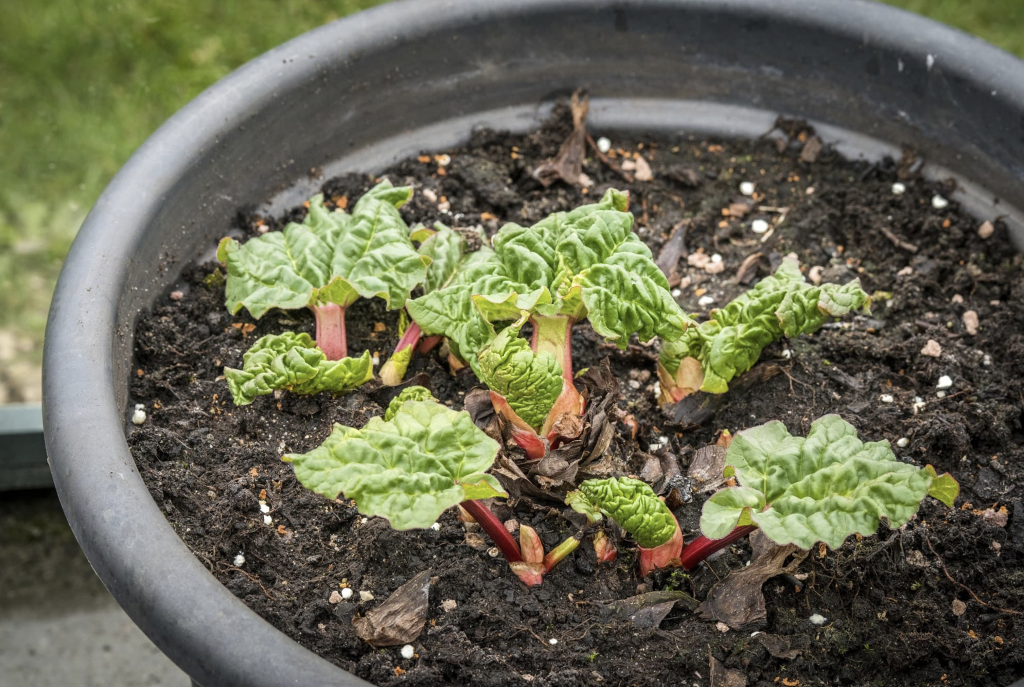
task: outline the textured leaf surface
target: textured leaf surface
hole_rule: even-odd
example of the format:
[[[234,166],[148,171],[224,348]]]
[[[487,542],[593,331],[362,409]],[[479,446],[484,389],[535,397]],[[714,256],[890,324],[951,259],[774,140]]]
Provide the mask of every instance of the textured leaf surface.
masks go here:
[[[392,309],[402,306],[413,288],[425,279],[430,257],[416,253],[409,236],[409,230],[397,209],[411,197],[411,188],[396,188],[384,180],[365,194],[356,204],[351,215],[341,211],[331,212],[324,208],[322,194],[310,199],[308,215],[301,224],[291,223],[281,232],[271,232],[242,244],[230,238],[223,239],[218,250],[218,259],[227,264],[226,305],[233,314],[244,307],[257,319],[271,308],[291,309],[331,302],[346,307],[360,297],[382,297]]]
[[[565,315],[577,320],[588,317],[596,332],[625,348],[630,334],[637,333],[645,341],[656,335],[678,339],[689,321],[669,294],[667,281],[653,261],[650,251],[632,230],[633,218],[626,210],[629,195],[610,189],[598,203],[551,215],[529,228],[510,223],[502,227],[492,240],[494,252],[487,255],[475,279],[458,280],[447,287],[408,302],[411,315],[428,334],[443,334],[456,344],[468,360],[490,341],[485,328],[475,320],[479,315],[488,322],[518,320],[522,311],[543,316]],[[473,299],[475,313],[461,305],[467,294]]]
[[[305,454],[289,454],[283,459],[293,464],[297,478],[306,488],[332,499],[341,494],[355,502],[363,515],[386,517],[395,529],[425,528],[433,524],[444,510],[465,500],[505,495],[496,479],[485,472],[491,466],[498,450],[498,444],[477,427],[467,412],[456,412],[433,401],[405,400],[389,420],[373,417],[362,430],[336,424],[331,434],[321,446]]]
[[[738,433],[727,451],[725,474],[735,476],[739,486],[720,490],[706,502],[701,520],[701,531],[711,539],[722,538],[738,525],[754,523],[776,544],[792,544],[807,550],[820,540],[835,549],[851,534],[873,535],[884,517],[892,529],[904,525],[917,510],[925,496],[934,492],[944,503],[953,503],[959,487],[949,474],[938,477],[931,466],[920,468],[898,461],[886,441],[864,443],[858,437],[854,427],[835,414],[816,419],[806,438],[791,435],[783,423],[775,421]]]
[[[639,545],[646,549],[653,549],[669,541],[676,532],[677,523],[670,510],[656,495],[648,484],[640,480],[627,477],[605,479],[593,479],[582,482],[578,490],[569,494],[566,501],[572,508],[594,520],[597,511],[611,518],[634,537]]]
[[[402,389],[396,397],[392,399],[385,413],[384,418],[385,422],[391,421],[399,411],[402,405],[407,401],[413,400],[418,401],[437,401],[429,390],[421,386],[414,385]]]
[[[549,412],[563,390],[562,370],[556,358],[548,352],[534,353],[530,347],[529,342],[519,336],[522,322],[506,327],[479,355],[480,378],[489,388],[505,397],[509,405],[519,417],[536,430],[541,428]]]
[[[243,369],[224,368],[225,378],[236,405],[247,405],[259,396],[270,394],[278,388],[301,394],[313,394],[321,392],[342,393],[356,388],[373,378],[372,361],[368,350],[360,357],[330,361],[307,334],[285,333],[262,337],[243,355]]]
[[[711,393],[724,393],[734,377],[750,369],[757,361],[764,347],[783,336],[792,337],[815,332],[833,316],[841,316],[857,309],[868,310],[870,299],[856,280],[844,285],[830,284],[815,286],[806,283],[795,260],[784,260],[775,274],[762,280],[752,289],[733,300],[723,309],[712,311],[710,319],[698,327],[688,329],[676,338],[665,338],[658,361],[670,376],[675,376],[683,359],[691,357],[699,361],[705,375],[700,390]]]

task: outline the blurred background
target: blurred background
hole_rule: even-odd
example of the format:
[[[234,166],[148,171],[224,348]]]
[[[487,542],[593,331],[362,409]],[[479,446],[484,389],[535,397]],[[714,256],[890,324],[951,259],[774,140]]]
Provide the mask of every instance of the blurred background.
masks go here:
[[[206,87],[253,57],[307,30],[386,0],[148,0],[0,0],[0,405],[26,404],[17,431],[33,426],[41,397],[40,360],[47,309],[62,260],[90,206],[130,154],[167,118]],[[188,681],[141,635],[102,589],[71,536],[52,490],[4,491],[3,465],[17,458],[16,442],[6,439],[0,421],[0,674],[13,685],[185,685]],[[1024,58],[1024,0],[887,0],[892,4],[930,17],[979,36]]]

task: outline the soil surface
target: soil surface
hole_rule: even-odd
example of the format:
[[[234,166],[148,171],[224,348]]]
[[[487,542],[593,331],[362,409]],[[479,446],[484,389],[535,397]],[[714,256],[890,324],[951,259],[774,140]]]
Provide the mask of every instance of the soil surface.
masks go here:
[[[608,186],[629,190],[638,234],[658,257],[674,228],[680,259],[671,262],[678,303],[701,317],[746,289],[792,251],[827,282],[858,278],[873,298],[872,315],[847,318],[813,335],[770,345],[741,388],[720,398],[702,423],[676,422],[656,406],[656,342],[619,352],[581,324],[573,337],[577,370],[607,359],[621,386],[620,410],[633,414],[639,426],[635,441],[620,421],[608,455],[637,475],[647,455],[673,454],[685,472],[696,450],[713,441],[719,429],[739,430],[777,418],[801,436],[821,414],[840,413],[868,440],[888,439],[901,460],[952,472],[963,488],[953,510],[927,498],[917,517],[897,532],[882,526],[875,538],[849,538],[841,550],[813,550],[794,574],[766,581],[767,617],[758,634],[724,630],[679,604],[652,630],[611,616],[600,603],[654,590],[679,589],[702,601],[714,583],[746,565],[752,553],[745,539],[690,573],[666,571],[641,580],[629,542],[623,542],[616,564],[597,566],[589,540],[532,590],[519,583],[502,560],[466,543],[466,531],[452,510],[441,516],[439,530],[396,532],[382,518],[366,519],[346,500],[330,501],[300,487],[282,453],[308,451],[322,442],[335,422],[360,427],[387,403],[375,382],[348,396],[266,396],[241,409],[231,403],[221,368],[241,366],[242,353],[261,335],[288,330],[314,331],[310,312],[270,312],[259,321],[226,312],[221,268],[211,262],[186,269],[176,294],[165,294],[138,323],[133,401],[145,404],[148,420],[128,429],[132,451],[154,499],[198,558],[237,596],[286,634],[337,665],[379,685],[708,685],[711,656],[718,662],[715,685],[1007,685],[1024,675],[1024,407],[1024,264],[997,218],[990,237],[949,198],[954,184],[925,181],[913,154],[875,164],[843,159],[795,121],[756,141],[615,135],[605,160],[589,147],[583,171],[594,183],[586,191],[558,182],[545,189],[529,172],[557,152],[572,126],[565,107],[539,131],[525,136],[483,130],[442,158],[425,155],[399,163],[381,175],[417,190],[403,212],[408,221],[496,230],[506,220],[525,225],[599,197]],[[396,648],[374,649],[357,637],[351,619],[382,603],[399,586],[427,568],[433,576],[427,625],[408,660]],[[369,349],[384,361],[397,340],[398,316],[379,301],[360,300],[348,314],[350,355]],[[424,371],[439,399],[458,409],[475,380],[471,374],[452,377],[438,352],[415,358],[408,376]],[[575,531],[558,503],[521,500],[514,517],[535,526],[549,547]],[[376,181],[371,176],[349,175],[323,184],[330,202],[349,206]],[[283,218],[241,213],[233,234],[251,236],[304,216],[301,206]],[[697,534],[702,492],[675,511],[688,541]],[[637,182],[630,171],[640,156],[648,163],[654,180]],[[347,587],[358,593],[332,604],[332,593]],[[741,264],[755,252],[745,271],[749,284],[736,283]],[[964,324],[967,311],[977,313],[978,328]],[[753,197],[739,192],[744,181],[755,183]],[[767,221],[770,230],[755,234],[754,221]],[[941,395],[937,385],[944,375],[953,382]]]

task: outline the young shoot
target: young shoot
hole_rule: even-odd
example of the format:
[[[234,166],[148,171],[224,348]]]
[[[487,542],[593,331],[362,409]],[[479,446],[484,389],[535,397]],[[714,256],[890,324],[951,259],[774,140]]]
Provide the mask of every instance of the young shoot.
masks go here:
[[[413,195],[409,187],[393,187],[386,179],[369,191],[356,203],[351,215],[339,210],[331,212],[324,208],[322,194],[309,200],[309,213],[302,223],[290,223],[284,230],[253,238],[243,244],[231,238],[222,239],[218,249],[218,259],[227,264],[226,305],[233,314],[244,307],[257,320],[270,308],[291,309],[309,307],[316,317],[316,344],[331,361],[347,357],[345,310],[360,298],[382,297],[390,310],[402,307],[412,289],[424,280],[430,258],[417,252],[411,243],[409,230],[398,210]]]
[[[455,351],[470,363],[481,380],[496,379],[493,365],[488,375],[483,360],[515,358],[524,362],[523,347],[514,343],[512,334],[497,342],[493,322],[516,322],[515,336],[524,322],[530,321],[533,331],[528,350],[544,361],[509,367],[507,372],[544,370],[545,380],[556,368],[563,381],[556,398],[546,397],[542,417],[523,418],[510,411],[526,402],[514,396],[522,390],[532,394],[530,380],[502,379],[503,388],[511,397],[492,387],[507,403],[496,402],[495,409],[516,431],[512,434],[531,459],[539,459],[559,437],[557,427],[566,417],[579,417],[583,401],[573,382],[571,340],[573,324],[588,319],[595,331],[625,349],[632,333],[645,342],[656,335],[677,340],[690,322],[669,293],[667,280],[653,261],[649,248],[632,232],[633,216],[627,212],[628,194],[610,189],[599,203],[551,215],[530,228],[508,223],[492,238],[493,250],[476,281],[454,284],[409,301],[407,309],[425,333],[446,335]],[[499,350],[483,353],[488,346],[497,346]]]
[[[395,530],[428,529],[446,509],[462,504],[495,543],[517,575],[528,585],[539,585],[543,574],[579,544],[573,537],[549,555],[551,562],[547,564],[537,536],[522,532],[519,544],[480,499],[508,496],[495,478],[486,472],[492,465],[499,445],[475,425],[466,411],[456,412],[438,403],[425,388],[413,386],[403,390],[390,404],[384,418],[372,417],[361,430],[336,423],[330,436],[320,446],[305,454],[287,454],[282,460],[292,463],[297,478],[305,487],[332,500],[341,495],[354,501],[361,514],[386,518]]]
[[[605,479],[590,479],[581,483],[578,490],[567,494],[566,503],[575,510],[585,515],[592,524],[597,524],[605,515],[615,521],[636,540],[639,550],[640,575],[645,576],[656,568],[677,566],[683,549],[683,536],[674,515],[648,484],[640,480],[627,477]],[[614,560],[615,555],[609,551],[610,541],[606,534],[599,532],[600,537],[595,535],[594,542],[599,562],[603,560]]]
[[[831,319],[859,309],[869,313],[870,300],[856,279],[844,285],[828,284],[816,286],[806,283],[795,259],[785,259],[775,273],[729,303],[725,308],[713,310],[708,321],[686,330],[680,337],[663,339],[658,365],[662,404],[673,403],[699,390],[716,394],[726,393],[730,380],[752,368],[767,345],[785,336],[790,338],[815,332]]]

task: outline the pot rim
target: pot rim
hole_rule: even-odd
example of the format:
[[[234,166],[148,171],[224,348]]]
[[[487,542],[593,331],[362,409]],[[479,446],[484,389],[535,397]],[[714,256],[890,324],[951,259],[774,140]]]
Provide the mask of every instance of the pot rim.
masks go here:
[[[216,146],[221,134],[241,126],[250,115],[272,105],[276,90],[316,77],[319,61],[301,58],[311,54],[337,61],[436,30],[564,9],[613,10],[624,7],[622,0],[399,0],[336,21],[302,35],[254,59],[211,86],[164,123],[131,157],[102,193],[83,224],[62,269],[50,310],[44,352],[44,432],[54,482],[73,531],[103,583],[146,634],[196,681],[205,685],[368,685],[280,633],[237,598],[202,565],[173,531],[138,473],[125,438],[126,410],[117,403],[115,356],[126,354],[116,329],[123,313],[122,291],[137,250],[162,205],[204,149]],[[773,0],[637,0],[626,5],[631,12],[668,7],[757,18],[770,17],[896,49],[922,60],[936,54],[946,74],[998,91],[1000,99],[1024,113],[1024,63],[979,39],[915,14],[864,0]]]

